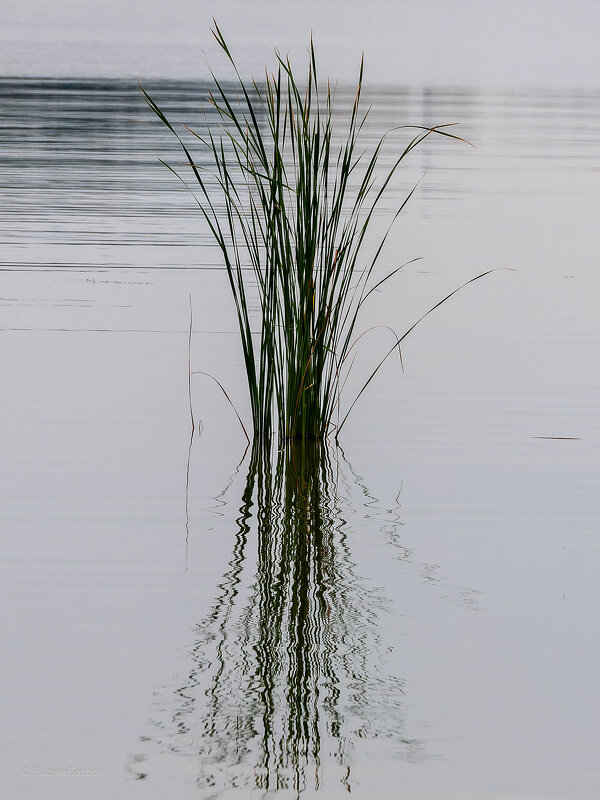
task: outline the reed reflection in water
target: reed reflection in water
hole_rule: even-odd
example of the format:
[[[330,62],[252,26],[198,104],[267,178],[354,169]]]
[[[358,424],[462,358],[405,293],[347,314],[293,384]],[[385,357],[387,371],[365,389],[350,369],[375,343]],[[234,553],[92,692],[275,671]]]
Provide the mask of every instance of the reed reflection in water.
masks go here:
[[[403,682],[385,672],[385,649],[377,626],[386,601],[358,575],[350,551],[348,535],[355,489],[364,503],[373,500],[345,461],[338,462],[325,444],[298,441],[272,455],[259,445],[251,449],[232,555],[212,609],[195,630],[190,672],[181,686],[158,693],[154,741],[161,751],[197,758],[197,782],[213,792],[244,786],[266,791],[289,790],[296,796],[305,789],[319,790],[333,779],[350,791],[352,752],[357,739],[390,737],[407,758],[420,758],[420,745],[403,734]]]

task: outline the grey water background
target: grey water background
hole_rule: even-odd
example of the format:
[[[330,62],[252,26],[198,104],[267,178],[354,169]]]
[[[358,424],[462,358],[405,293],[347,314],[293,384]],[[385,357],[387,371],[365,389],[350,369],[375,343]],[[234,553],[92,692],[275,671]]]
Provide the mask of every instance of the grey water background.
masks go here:
[[[219,389],[197,374],[193,381],[194,411],[204,430],[191,444],[187,387],[189,294],[194,302],[193,368],[218,374],[241,409],[245,400],[233,315],[223,271],[188,194],[155,158],[182,159],[140,98],[135,77],[181,122],[204,125],[198,101],[206,94],[209,12],[189,3],[8,4],[0,33],[0,339],[3,703],[1,782],[7,797],[247,797],[278,781],[286,797],[301,778],[304,795],[433,798],[593,798],[600,790],[597,677],[600,665],[598,591],[600,333],[597,217],[600,198],[600,99],[594,29],[597,6],[526,3],[484,13],[474,4],[422,4],[416,11],[377,2],[367,19],[358,7],[312,7],[224,4],[218,17],[247,70],[259,70],[276,42],[300,58],[310,27],[322,32],[320,51],[331,74],[340,74],[339,107],[347,109],[358,50],[367,52],[367,103],[373,103],[365,142],[393,124],[455,122],[476,148],[433,139],[413,155],[383,210],[390,212],[416,180],[422,179],[386,250],[382,270],[419,256],[368,309],[363,326],[384,322],[402,330],[461,282],[490,267],[509,268],[469,287],[415,330],[403,349],[404,370],[391,361],[344,429],[343,454],[332,453],[305,509],[290,482],[259,483],[241,432]],[[306,574],[287,573],[296,593],[268,586],[269,564],[296,565],[282,543],[300,543],[308,527],[323,534]],[[272,637],[269,622],[282,612],[306,638],[302,648]],[[361,350],[356,379],[390,340],[384,331],[374,331]],[[264,710],[270,708],[274,735],[259,736]],[[306,612],[296,614],[293,597],[305,597]]]

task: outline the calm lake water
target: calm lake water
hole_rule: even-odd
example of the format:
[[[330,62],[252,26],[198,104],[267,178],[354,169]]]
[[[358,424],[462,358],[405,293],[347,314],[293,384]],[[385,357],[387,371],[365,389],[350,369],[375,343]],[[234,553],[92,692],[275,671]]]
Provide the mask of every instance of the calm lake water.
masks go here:
[[[379,230],[416,180],[423,179],[385,250],[381,271],[420,256],[366,310],[363,327],[382,322],[402,331],[458,284],[487,269],[500,269],[435,312],[405,342],[403,366],[390,362],[356,408],[343,433],[342,449],[277,454],[270,463],[250,451],[229,405],[212,381],[195,374],[192,405],[203,432],[191,439],[187,388],[189,303],[193,306],[192,368],[218,375],[240,409],[246,409],[241,360],[225,275],[190,196],[156,158],[181,164],[181,157],[130,79],[0,79],[0,466],[4,723],[0,741],[6,798],[180,798],[296,796],[473,800],[598,798],[600,792],[599,741],[600,399],[600,237],[600,91],[514,91],[397,85],[368,91],[371,113],[364,142],[393,125],[455,122],[474,147],[433,138],[412,155],[375,223]],[[206,126],[199,104],[208,87],[196,81],[148,81],[144,84],[176,121]],[[356,382],[390,340],[383,330],[363,339]],[[347,112],[351,86],[339,88],[340,110]],[[390,138],[388,160],[405,140]]]

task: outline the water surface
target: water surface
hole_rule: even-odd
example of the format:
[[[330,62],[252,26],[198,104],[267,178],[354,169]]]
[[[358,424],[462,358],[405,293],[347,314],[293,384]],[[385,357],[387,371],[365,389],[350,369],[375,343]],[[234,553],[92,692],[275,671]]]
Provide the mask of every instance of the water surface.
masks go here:
[[[130,80],[4,78],[0,83],[0,259],[1,479],[5,722],[1,743],[7,792],[14,797],[245,797],[279,788],[283,796],[332,796],[438,798],[597,798],[599,623],[597,611],[600,364],[596,216],[600,194],[600,95],[593,90],[540,92],[405,86],[370,90],[373,106],[365,141],[394,124],[456,121],[475,148],[437,140],[415,153],[375,224],[426,174],[387,247],[381,269],[421,256],[368,309],[363,325],[385,321],[401,330],[462,281],[490,267],[509,267],[466,289],[413,333],[403,349],[404,372],[391,362],[344,429],[343,451],[281,455],[270,466],[244,451],[245,439],[219,389],[196,374],[192,405],[204,431],[191,442],[187,387],[189,295],[194,311],[193,368],[218,374],[240,410],[246,408],[240,357],[225,276],[189,195],[156,159],[182,160]],[[182,123],[206,125],[198,104],[207,86],[193,81],[148,81],[148,88]],[[356,381],[388,341],[383,331],[364,339]],[[96,770],[95,775],[69,777],[69,768]],[[342,109],[352,92],[340,88]]]

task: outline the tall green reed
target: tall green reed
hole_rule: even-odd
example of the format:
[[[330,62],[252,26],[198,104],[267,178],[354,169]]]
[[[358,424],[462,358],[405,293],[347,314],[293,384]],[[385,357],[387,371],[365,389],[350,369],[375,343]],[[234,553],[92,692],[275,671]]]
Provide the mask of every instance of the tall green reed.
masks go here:
[[[209,169],[199,164],[156,102],[142,89],[149,106],[178,139],[197,184],[196,202],[223,257],[237,314],[255,438],[323,439],[332,433],[337,437],[356,401],[383,364],[415,326],[405,332],[382,357],[340,420],[340,399],[358,338],[357,324],[362,307],[373,292],[399,271],[400,266],[375,281],[374,272],[391,227],[416,189],[407,194],[372,254],[366,255],[365,238],[379,204],[403,160],[431,134],[458,139],[445,125],[435,127],[399,126],[417,131],[386,168],[380,170],[382,148],[390,131],[383,135],[368,155],[358,141],[368,114],[360,111],[364,67],[361,59],[357,88],[349,117],[343,123],[336,119],[333,89],[319,84],[314,46],[311,39],[306,80],[297,81],[289,59],[276,53],[278,67],[261,82],[243,80],[217,23],[212,33],[234,69],[237,84],[235,92],[212,75],[214,87],[208,98],[220,122],[218,133],[210,126],[205,134],[186,129],[201,143],[213,167]],[[257,294],[260,330],[253,332],[252,305]]]

